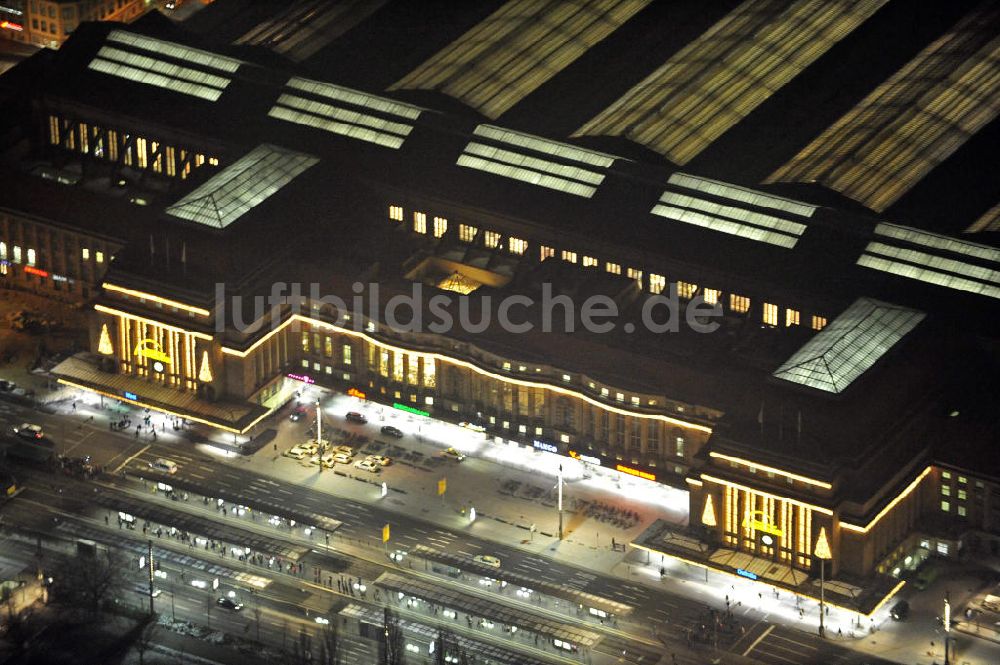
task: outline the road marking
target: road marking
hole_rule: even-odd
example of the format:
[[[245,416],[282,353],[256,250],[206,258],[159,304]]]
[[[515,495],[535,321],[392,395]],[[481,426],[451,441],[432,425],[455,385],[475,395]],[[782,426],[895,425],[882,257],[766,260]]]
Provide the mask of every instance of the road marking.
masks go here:
[[[764,639],[771,633],[775,627],[775,624],[771,624],[742,654],[745,657]]]
[[[150,445],[146,445],[136,453],[123,461],[119,466],[114,469],[113,473],[118,473],[123,468],[130,462],[150,448]]]

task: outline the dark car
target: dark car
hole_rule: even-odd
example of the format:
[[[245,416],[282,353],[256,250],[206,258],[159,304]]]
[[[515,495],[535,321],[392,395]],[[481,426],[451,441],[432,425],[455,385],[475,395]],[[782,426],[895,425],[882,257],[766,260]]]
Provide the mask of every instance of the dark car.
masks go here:
[[[11,391],[16,387],[15,383],[5,380],[0,380],[0,391],[6,392]]]
[[[402,438],[404,435],[402,431],[396,427],[390,425],[386,425],[381,427],[381,433],[397,438]]]
[[[239,611],[243,608],[242,604],[233,599],[225,597],[220,597],[217,601],[217,605],[222,608],[233,611]]]
[[[909,613],[910,608],[908,602],[905,600],[899,600],[890,610],[890,615],[894,621],[902,621],[906,619]]]
[[[362,414],[357,412],[348,412],[345,417],[347,421],[359,424],[365,424],[368,422],[366,417]]]
[[[304,418],[307,414],[306,407],[298,406],[293,409],[290,415],[290,421],[296,422]]]

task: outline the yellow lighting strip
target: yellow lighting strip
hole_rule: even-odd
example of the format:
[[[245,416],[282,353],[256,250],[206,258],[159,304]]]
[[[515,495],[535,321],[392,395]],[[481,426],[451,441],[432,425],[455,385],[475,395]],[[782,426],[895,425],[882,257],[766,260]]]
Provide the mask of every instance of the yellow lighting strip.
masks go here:
[[[931,471],[932,467],[928,466],[898,495],[891,501],[869,522],[867,526],[860,526],[844,522],[840,523],[842,528],[859,533],[866,533],[872,528],[901,501],[909,495]]]
[[[166,329],[188,334],[198,338],[211,341],[213,337],[207,334],[178,327],[167,324],[151,319],[98,304],[97,303],[93,308],[97,311],[133,320],[147,325],[156,326]]]
[[[59,377],[58,383],[104,396],[170,415],[196,422],[237,434],[241,434],[251,429],[262,420],[273,412],[267,411],[242,430],[223,425],[185,413],[176,412],[137,400],[128,399],[119,394],[113,394],[87,386],[82,385]]]
[[[482,376],[519,386],[544,389],[579,399],[610,412],[632,417],[662,421],[690,429],[707,433],[713,432],[710,427],[695,424],[663,415],[636,413],[606,404],[581,393],[563,387],[540,382],[515,379],[483,369],[469,362],[453,358],[434,352],[428,353],[394,346],[377,340],[364,333],[344,328],[325,322],[303,316],[299,314],[295,314],[280,325],[243,351],[226,347],[222,348],[223,353],[243,358],[254,350],[272,336],[295,321],[328,329],[361,339],[384,350],[406,353],[420,353],[426,357],[431,357],[450,364],[468,369]]]
[[[834,512],[830,509],[796,500],[788,497],[784,497],[768,493],[716,477],[702,473],[700,478],[703,480],[726,486],[730,486],[744,491],[774,498],[783,501],[810,509],[831,516]]]
[[[703,485],[702,481],[698,479],[687,477],[689,478],[685,478],[686,483],[687,483],[693,486],[697,486],[699,487]]]
[[[192,312],[201,316],[209,316],[211,312],[203,308],[196,307],[148,293],[134,290],[104,282],[101,287],[106,290],[122,293],[129,296],[149,300],[180,309]]]
[[[716,458],[736,463],[779,475],[827,489],[832,489],[833,484],[789,472],[773,467],[761,464],[742,458],[735,457],[715,452],[709,452],[710,456]]]

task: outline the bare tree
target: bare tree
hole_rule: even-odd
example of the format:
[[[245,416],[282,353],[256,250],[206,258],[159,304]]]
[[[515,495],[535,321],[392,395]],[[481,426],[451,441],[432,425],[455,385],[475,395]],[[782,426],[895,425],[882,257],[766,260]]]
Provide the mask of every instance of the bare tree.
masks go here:
[[[467,665],[470,661],[465,651],[460,645],[455,635],[450,631],[446,629],[440,629],[435,642],[435,665],[445,665],[447,656],[457,660],[463,665]]]
[[[387,607],[384,610],[384,636],[383,665],[405,665],[405,659],[404,638],[402,630],[399,624],[398,615]]]
[[[155,639],[158,628],[158,623],[154,614],[145,620],[145,624],[137,628],[132,646],[138,655],[139,665],[144,665],[144,654],[151,649]]]
[[[128,559],[119,549],[106,549],[97,551],[88,556],[78,556],[69,560],[63,560],[51,570],[53,596],[69,605],[78,607],[97,614],[105,603],[120,596],[120,591],[125,587]]]
[[[340,665],[339,640],[339,635],[336,619],[325,626],[318,636],[319,653],[319,657],[318,661],[319,665]]]

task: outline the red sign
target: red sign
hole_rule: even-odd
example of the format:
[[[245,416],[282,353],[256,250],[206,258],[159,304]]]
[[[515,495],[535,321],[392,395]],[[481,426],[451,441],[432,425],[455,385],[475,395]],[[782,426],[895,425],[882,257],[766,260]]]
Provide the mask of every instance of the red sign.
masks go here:
[[[364,400],[367,394],[355,388],[350,388],[347,392],[348,395]]]
[[[23,26],[19,24],[8,21],[0,21],[0,29],[7,29],[20,32],[23,31]]]
[[[656,479],[654,474],[629,467],[624,466],[619,464],[620,465],[616,465],[616,470],[623,473],[648,480],[655,481]]]
[[[36,275],[42,277],[48,277],[49,273],[43,270],[30,266],[24,266],[24,272],[29,274]]]
[[[287,377],[307,384],[312,384],[316,381],[310,377],[306,375],[299,375],[290,373],[286,375]]]

